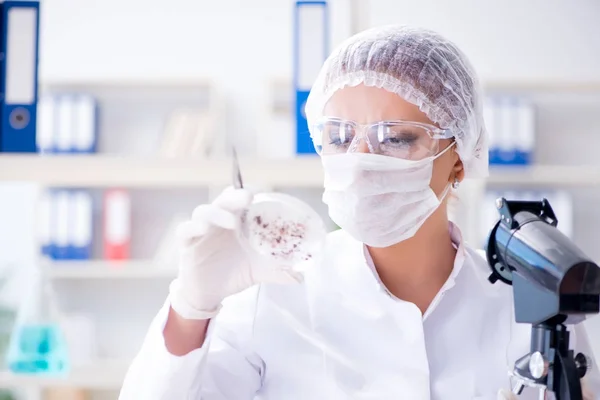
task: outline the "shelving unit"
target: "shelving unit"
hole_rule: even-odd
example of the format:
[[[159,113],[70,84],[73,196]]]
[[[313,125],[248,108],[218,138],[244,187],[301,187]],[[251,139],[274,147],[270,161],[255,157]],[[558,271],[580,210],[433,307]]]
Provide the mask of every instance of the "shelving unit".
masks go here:
[[[179,188],[230,185],[232,164],[230,159],[178,159],[111,156],[40,156],[0,155],[0,181],[33,181],[45,186],[74,187],[108,187],[121,186],[131,188]],[[243,169],[244,180],[253,184],[277,187],[321,187],[323,182],[323,175],[320,161],[317,157],[308,156],[291,159],[241,159],[240,163]],[[492,166],[487,184],[505,185],[520,184],[534,185],[587,186],[600,185],[600,166],[576,166],[534,165],[526,167],[508,167]]]
[[[490,175],[487,181],[487,185],[526,185],[545,186],[549,185],[556,186],[593,186],[600,185],[600,166],[570,166],[548,165],[533,165],[526,167],[508,167],[490,166]]]
[[[565,94],[579,96],[595,96],[600,95],[600,81],[541,81],[497,80],[487,80],[482,82],[483,89],[487,92],[501,92],[537,94],[538,95],[557,94],[564,96]],[[293,85],[291,80],[286,78],[275,78],[270,81],[270,88],[272,95],[271,111],[277,114],[281,114],[290,113],[292,109],[293,89]]]
[[[581,94],[600,93],[600,81],[536,81],[532,80],[522,81],[507,81],[491,80],[483,82],[483,86],[486,91],[503,91],[520,92],[524,91],[531,92],[565,92]]]
[[[529,91],[576,92],[600,92],[600,81],[594,80],[563,80],[559,81],[555,80],[531,80],[533,79],[522,80],[516,79],[512,80],[490,79],[481,79],[484,90],[505,90],[516,91],[525,90]],[[284,77],[277,77],[271,80],[271,86],[278,88],[293,88],[292,80]]]
[[[170,268],[160,267],[154,262],[150,260],[146,261],[131,261],[115,262],[99,260],[87,260],[85,261],[50,261],[44,262],[45,271],[50,279],[57,280],[100,279],[174,279],[177,273],[176,268]]]
[[[76,187],[109,187],[119,186],[131,188],[180,188],[230,184],[232,177],[232,161],[228,159],[205,160],[199,159],[180,159],[108,156],[25,156],[1,155],[0,160],[0,181],[33,181],[45,186]],[[278,186],[309,187],[320,186],[322,182],[321,162],[315,156],[290,160],[251,160],[241,159],[239,164],[243,167],[244,180],[256,184]]]
[[[187,90],[193,88],[197,90],[204,89],[207,91],[214,91],[213,82],[209,79],[198,79],[157,78],[153,79],[88,79],[84,80],[74,79],[48,80],[40,83],[39,91],[53,90],[57,88],[72,90],[88,90],[91,88],[100,88],[105,90],[124,89],[122,88],[141,90],[172,90],[180,88]]]
[[[62,377],[54,377],[38,375],[19,375],[6,371],[0,371],[0,388],[13,389],[25,388],[30,389],[38,389],[62,387],[82,388],[92,390],[119,390],[122,384],[130,362],[126,360],[115,360],[113,361],[98,361],[89,366],[74,368],[69,375]]]

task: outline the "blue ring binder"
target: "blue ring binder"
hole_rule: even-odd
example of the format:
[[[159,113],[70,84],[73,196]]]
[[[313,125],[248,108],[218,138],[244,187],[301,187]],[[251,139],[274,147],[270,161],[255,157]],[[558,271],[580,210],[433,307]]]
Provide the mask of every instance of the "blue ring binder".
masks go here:
[[[0,98],[2,102],[0,109],[0,152],[37,153],[36,136],[36,126],[38,91],[39,28],[39,16],[40,6],[39,1],[5,1],[0,3],[2,36],[0,55]],[[28,40],[33,42],[30,48],[26,46]],[[17,35],[16,40],[15,39],[12,35]],[[26,75],[31,72],[31,76]]]
[[[299,10],[305,6],[319,6],[323,8],[324,26],[323,49],[323,53],[321,62],[324,62],[329,53],[329,9],[326,1],[296,1],[294,12],[294,41],[293,46],[294,50],[293,55],[293,84],[295,89],[294,110],[296,124],[296,154],[316,154],[309,132],[306,117],[304,111],[304,106],[310,92],[311,87],[300,87],[299,77],[300,61],[300,31],[302,28],[300,23]]]

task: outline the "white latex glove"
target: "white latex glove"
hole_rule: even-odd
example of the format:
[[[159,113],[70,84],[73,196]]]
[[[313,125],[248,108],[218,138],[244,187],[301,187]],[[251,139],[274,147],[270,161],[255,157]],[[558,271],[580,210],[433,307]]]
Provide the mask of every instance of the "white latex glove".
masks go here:
[[[303,279],[300,274],[281,270],[252,261],[247,253],[241,246],[237,237],[241,212],[252,203],[253,193],[247,189],[239,189],[227,188],[212,203],[198,206],[194,211],[191,219],[178,227],[177,234],[180,250],[179,271],[177,279],[170,285],[170,296],[171,308],[185,319],[211,319],[218,313],[222,300],[231,295],[242,291],[256,284],[263,283],[288,283],[299,282]]]

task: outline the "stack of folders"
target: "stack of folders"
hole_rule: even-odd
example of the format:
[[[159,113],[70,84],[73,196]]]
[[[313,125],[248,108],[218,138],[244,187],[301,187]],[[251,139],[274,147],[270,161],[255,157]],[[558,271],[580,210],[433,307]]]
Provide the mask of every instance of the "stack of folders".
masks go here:
[[[55,260],[89,260],[92,256],[92,248],[94,237],[94,203],[90,191],[81,189],[51,189],[42,193],[38,209],[39,233],[39,241],[42,255],[47,258]],[[129,253],[131,234],[131,201],[128,191],[121,189],[109,189],[104,193],[102,233],[103,237],[104,258],[113,261],[129,259]]]
[[[39,239],[42,255],[48,258],[56,260],[86,260],[91,258],[91,254],[93,235],[93,203],[91,195],[87,190],[56,189],[46,191],[41,195],[39,207]]]
[[[104,195],[103,212],[103,239],[104,255],[105,259],[113,261],[127,260],[130,256],[131,228],[131,200],[129,192],[124,189],[119,189],[113,188],[106,191]]]
[[[36,138],[38,150],[41,153],[79,154],[92,153],[96,152],[98,132],[99,128],[98,121],[98,102],[93,96],[86,94],[62,93],[60,94],[46,94],[41,97],[38,103],[37,128]]]
[[[167,119],[162,142],[159,151],[161,156],[172,158],[191,157],[206,157],[212,154],[215,141],[215,135],[214,122],[210,113],[196,110],[182,110],[173,111]]]
[[[536,134],[535,107],[532,101],[524,98],[505,96],[488,96],[484,101],[484,119],[488,131],[490,152],[489,156],[490,164],[503,165],[530,165],[533,161],[533,152]]]
[[[573,204],[571,196],[568,192],[559,190],[551,191],[532,191],[528,190],[520,191],[515,190],[501,191],[495,191],[491,190],[486,193],[483,206],[481,210],[481,229],[480,236],[486,240],[487,236],[499,219],[499,214],[495,204],[496,199],[503,197],[508,200],[541,201],[544,197],[548,200],[553,210],[558,221],[557,228],[568,237],[572,238],[574,226],[573,219]]]

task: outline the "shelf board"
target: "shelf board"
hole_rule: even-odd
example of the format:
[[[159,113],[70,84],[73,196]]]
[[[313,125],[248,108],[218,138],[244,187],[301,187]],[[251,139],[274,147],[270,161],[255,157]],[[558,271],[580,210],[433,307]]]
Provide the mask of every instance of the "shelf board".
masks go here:
[[[82,187],[89,188],[102,187],[161,188],[221,186],[230,185],[232,177],[232,162],[228,159],[191,159],[147,158],[104,155],[37,156],[33,155],[14,155],[0,155],[0,181],[28,181],[54,187]],[[254,185],[279,188],[286,187],[321,187],[323,183],[323,175],[321,163],[317,156],[303,156],[292,159],[240,159],[244,181]],[[600,185],[600,166],[568,166],[535,165],[531,166],[491,166],[488,184],[523,184],[541,186],[593,186]]]
[[[486,91],[513,91],[517,92],[521,91],[530,92],[549,92],[562,93],[587,94],[600,93],[600,81],[535,81],[537,80],[507,81],[484,81],[483,86]]]
[[[492,165],[490,168],[490,175],[487,181],[488,184],[509,185],[559,186],[564,187],[575,186],[596,186],[600,185],[600,166],[562,166],[536,165],[524,167],[518,166],[496,166]]]
[[[528,92],[546,92],[582,94],[587,94],[600,93],[600,81],[596,80],[546,80],[524,79],[481,79],[481,84],[485,91]],[[278,93],[284,93],[288,92],[290,96],[293,92],[293,87],[292,80],[287,78],[280,77],[272,79],[270,83],[271,89]]]
[[[182,88],[189,89],[213,86],[214,82],[208,78],[191,77],[187,78],[161,77],[138,78],[133,77],[129,79],[100,79],[94,78],[86,79],[82,78],[68,79],[48,79],[40,81],[40,88],[73,88],[84,89],[92,87],[103,88],[164,88],[168,89],[175,88]],[[592,80],[561,80],[507,79],[499,80],[481,79],[483,87],[487,90],[518,91],[549,92],[600,93],[600,81]],[[293,90],[292,79],[283,77],[272,78],[270,84],[273,89],[287,91],[291,94]]]
[[[147,187],[158,188],[220,186],[232,184],[232,162],[228,159],[190,159],[148,158],[102,155],[39,156],[33,155],[0,155],[0,181],[34,181],[46,186],[65,187],[115,187],[119,186],[133,188]],[[240,160],[244,180],[255,185],[261,185],[287,187],[313,187],[322,185],[322,172],[320,162],[316,156],[309,156],[292,159],[270,160]]]
[[[91,88],[112,89],[177,89],[196,90],[199,88],[210,88],[214,83],[209,79],[151,78],[143,79],[133,78],[131,79],[74,79],[48,80],[40,81],[40,86],[43,90],[57,88],[63,89],[63,88],[79,90],[86,90]]]
[[[90,366],[74,368],[69,375],[62,377],[41,376],[20,374],[14,374],[8,371],[0,371],[0,388],[13,389],[25,388],[29,389],[40,388],[38,389],[64,387],[77,388],[81,388],[93,390],[119,390],[123,384],[124,378],[129,366],[129,362],[121,361],[99,361]]]
[[[61,280],[74,279],[72,280],[82,279],[86,280],[95,279],[174,279],[177,273],[176,268],[160,268],[152,261],[124,261],[120,262],[99,260],[85,260],[83,261],[44,261],[43,263],[46,271],[50,279]]]

